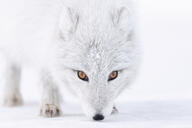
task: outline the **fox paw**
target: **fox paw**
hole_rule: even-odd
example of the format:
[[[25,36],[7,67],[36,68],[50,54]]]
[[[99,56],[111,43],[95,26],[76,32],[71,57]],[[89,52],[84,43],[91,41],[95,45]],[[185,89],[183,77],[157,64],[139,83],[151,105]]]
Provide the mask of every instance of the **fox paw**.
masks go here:
[[[112,115],[117,114],[119,113],[118,109],[114,106],[112,112],[111,113]]]
[[[21,95],[18,93],[17,93],[10,95],[6,95],[4,98],[3,102],[3,106],[13,107],[14,106],[18,106],[22,105],[23,101]]]
[[[60,110],[56,105],[52,104],[46,104],[42,106],[40,112],[41,116],[46,117],[56,117],[60,115]]]

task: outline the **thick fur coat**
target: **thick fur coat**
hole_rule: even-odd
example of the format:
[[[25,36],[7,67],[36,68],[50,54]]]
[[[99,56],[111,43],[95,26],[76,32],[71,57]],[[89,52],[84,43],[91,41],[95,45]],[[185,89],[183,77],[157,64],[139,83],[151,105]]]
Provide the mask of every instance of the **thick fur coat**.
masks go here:
[[[4,78],[4,96],[3,103],[8,106],[17,105],[22,103],[21,95],[19,91],[19,80],[22,66],[29,65],[33,66],[39,71],[41,78],[40,84],[42,89],[41,115],[48,117],[58,116],[60,112],[60,97],[58,89],[64,87],[69,90],[78,97],[86,115],[91,118],[98,114],[105,117],[111,114],[114,108],[114,101],[117,97],[134,79],[138,68],[139,49],[136,35],[134,6],[130,0],[44,0],[8,0],[9,2],[0,3],[0,15],[2,20],[0,22],[0,52],[6,59],[6,63]],[[84,72],[89,79],[89,81],[80,80],[77,75],[78,71]],[[110,73],[114,71],[118,71],[118,77],[111,81],[108,80]]]

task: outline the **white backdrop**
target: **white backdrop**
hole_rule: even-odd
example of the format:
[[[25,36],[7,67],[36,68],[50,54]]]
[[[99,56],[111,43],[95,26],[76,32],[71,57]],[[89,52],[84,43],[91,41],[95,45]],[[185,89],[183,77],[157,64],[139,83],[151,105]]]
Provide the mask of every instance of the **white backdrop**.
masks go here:
[[[139,79],[138,79],[130,92],[131,98],[140,100],[141,99],[152,99],[156,100],[169,99],[176,99],[174,100],[183,99],[192,99],[192,41],[192,1],[188,0],[140,0],[139,5],[140,17],[139,15],[140,28],[140,32],[141,42],[143,46],[143,51],[144,53],[143,58],[143,62]]]
[[[123,127],[127,128],[128,126],[141,128],[146,127],[171,127],[175,128],[178,127],[182,128],[187,127],[191,128],[192,126],[191,119],[192,121],[192,45],[192,0],[140,0],[138,3],[139,16],[138,14],[139,27],[138,28],[141,42],[143,49],[143,60],[141,66],[140,74],[136,82],[119,97],[117,102],[120,102],[119,107],[123,114],[128,113],[128,116],[121,114],[116,119],[114,118],[115,123],[110,126],[110,121],[106,124],[98,124],[89,122],[81,123],[83,117],[77,118],[69,117],[64,119],[60,118],[57,120],[41,120],[38,116],[36,121],[37,114],[33,115],[32,117],[22,113],[22,109],[28,114],[38,113],[37,107],[29,107],[31,103],[39,99],[38,86],[36,80],[38,75],[33,70],[28,68],[24,70],[22,85],[22,91],[25,101],[29,104],[21,109],[17,107],[14,111],[8,108],[0,109],[0,121],[5,123],[0,123],[0,127],[12,127],[13,125],[17,125],[25,127],[30,125],[33,128],[33,121],[39,123],[39,127],[45,127],[66,126],[66,125],[61,123],[67,123],[68,128],[76,126],[89,127],[95,126],[100,127]],[[21,120],[15,121],[20,114]],[[79,110],[76,106],[72,112]],[[51,122],[52,125],[47,125],[46,121]],[[72,98],[65,94],[68,100]],[[23,120],[27,121],[22,125]]]

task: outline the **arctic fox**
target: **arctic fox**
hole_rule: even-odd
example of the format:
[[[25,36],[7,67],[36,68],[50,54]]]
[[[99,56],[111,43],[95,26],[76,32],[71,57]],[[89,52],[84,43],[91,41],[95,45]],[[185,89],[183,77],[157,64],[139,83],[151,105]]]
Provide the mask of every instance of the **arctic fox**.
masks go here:
[[[132,82],[136,75],[139,55],[138,44],[136,37],[134,7],[130,0],[44,0],[9,0],[0,3],[0,52],[6,59],[6,64],[5,71],[3,75],[4,93],[3,103],[7,106],[13,106],[22,104],[22,98],[19,89],[19,85],[22,66],[29,65],[33,66],[38,70],[41,77],[40,84],[42,88],[41,115],[45,117],[53,117],[57,116],[61,113],[60,102],[59,88],[64,87],[74,93],[81,102],[82,107],[86,115],[93,120],[102,120],[115,111],[114,101],[121,92]]]

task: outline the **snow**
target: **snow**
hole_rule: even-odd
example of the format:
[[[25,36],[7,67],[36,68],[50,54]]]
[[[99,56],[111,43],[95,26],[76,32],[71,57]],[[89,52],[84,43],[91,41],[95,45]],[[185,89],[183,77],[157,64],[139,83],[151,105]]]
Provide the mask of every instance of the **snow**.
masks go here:
[[[140,75],[134,84],[119,97],[116,104],[120,112],[116,115],[114,115],[101,122],[95,122],[88,119],[84,115],[79,104],[70,99],[71,95],[64,93],[66,102],[62,106],[63,113],[61,117],[55,118],[44,118],[39,116],[39,96],[36,79],[37,75],[30,69],[25,69],[24,72],[22,84],[22,92],[25,102],[24,106],[12,108],[0,107],[0,128],[11,128],[15,127],[22,128],[75,128],[73,127],[84,128],[192,128],[192,82],[191,78],[192,74],[192,49],[191,51],[192,43],[191,35],[192,31],[192,1],[186,0],[161,0],[157,1],[151,0],[141,0],[139,5],[140,15],[139,20],[141,40],[143,46],[144,52]]]
[[[56,128],[63,127],[72,128],[76,127],[89,128],[129,128],[127,127],[134,128],[155,128],[153,127],[160,128],[183,128],[192,127],[192,110],[191,112],[192,105],[192,101],[186,100],[188,101],[151,101],[146,102],[142,101],[132,102],[126,102],[118,104],[118,106],[120,113],[112,116],[106,119],[105,121],[97,122],[92,121],[86,118],[77,104],[73,103],[63,105],[63,113],[64,113],[61,117],[55,118],[46,118],[40,117],[38,113],[39,107],[37,103],[33,102],[27,102],[23,107],[9,108],[0,108],[0,122],[1,120],[0,127],[3,128],[10,128],[14,127],[23,128],[32,128],[36,127],[43,128]]]

